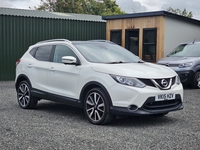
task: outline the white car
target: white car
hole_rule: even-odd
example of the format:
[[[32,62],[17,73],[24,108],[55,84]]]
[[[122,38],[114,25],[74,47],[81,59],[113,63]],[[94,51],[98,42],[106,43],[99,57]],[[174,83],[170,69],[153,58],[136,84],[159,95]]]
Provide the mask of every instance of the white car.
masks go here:
[[[30,46],[26,53],[16,62],[16,75],[15,84],[17,92],[17,97],[20,107],[26,109],[35,107],[39,100],[45,99],[76,106],[83,108],[89,121],[94,124],[105,124],[110,122],[117,115],[153,115],[162,116],[171,111],[179,110],[183,109],[183,88],[177,73],[171,69],[167,67],[145,62],[140,59],[129,51],[111,42],[103,40],[83,41],[71,41],[64,39],[55,39],[38,42],[34,45]]]

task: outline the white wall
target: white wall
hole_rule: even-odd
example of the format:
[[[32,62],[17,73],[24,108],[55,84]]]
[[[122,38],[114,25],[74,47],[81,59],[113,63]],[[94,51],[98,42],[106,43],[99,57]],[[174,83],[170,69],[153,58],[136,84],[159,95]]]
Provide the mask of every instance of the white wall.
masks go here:
[[[165,25],[164,48],[164,56],[165,56],[177,46],[178,44],[186,42],[193,42],[196,37],[196,41],[200,41],[200,25],[193,24],[188,22],[175,19],[167,17],[165,17]]]

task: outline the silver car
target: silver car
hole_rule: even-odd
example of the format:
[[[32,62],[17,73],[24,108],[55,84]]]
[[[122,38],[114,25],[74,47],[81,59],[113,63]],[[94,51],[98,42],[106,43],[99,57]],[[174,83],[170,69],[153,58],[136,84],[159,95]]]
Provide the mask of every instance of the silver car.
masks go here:
[[[161,65],[164,65],[169,67],[175,71],[176,71],[179,76],[182,83],[184,84],[188,84],[192,85],[192,87],[196,88],[200,88],[200,42],[194,42],[190,43],[183,43],[179,45],[164,58],[160,59],[157,63]]]

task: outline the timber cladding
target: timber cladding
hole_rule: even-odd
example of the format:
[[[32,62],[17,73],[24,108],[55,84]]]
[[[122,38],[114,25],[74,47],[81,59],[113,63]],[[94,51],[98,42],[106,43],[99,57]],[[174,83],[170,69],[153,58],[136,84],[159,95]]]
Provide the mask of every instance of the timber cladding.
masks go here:
[[[139,57],[142,58],[143,54],[142,55],[143,49],[143,29],[149,29],[153,28],[157,29],[156,36],[156,61],[164,56],[164,44],[165,18],[164,16],[155,16],[151,17],[145,17],[135,18],[117,19],[107,20],[106,29],[106,39],[109,40],[111,39],[110,34],[112,30],[121,30],[122,34],[122,39],[121,44],[124,48],[125,46],[125,38],[126,30],[137,29],[139,30]]]

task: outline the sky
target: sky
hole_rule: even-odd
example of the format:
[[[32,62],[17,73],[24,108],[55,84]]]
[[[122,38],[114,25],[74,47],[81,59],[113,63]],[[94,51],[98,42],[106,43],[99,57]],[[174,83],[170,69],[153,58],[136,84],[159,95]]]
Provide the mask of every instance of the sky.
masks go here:
[[[199,0],[192,0],[188,1],[184,0],[116,0],[117,3],[122,10],[123,10],[127,13],[147,12],[156,11],[165,10],[170,7],[174,8],[174,9],[178,8],[181,10],[185,9],[184,8],[189,12],[191,11],[193,14],[193,19],[195,19],[200,20],[200,5]],[[0,7],[16,8],[23,9],[29,9],[29,8],[30,6],[33,10],[35,5],[36,6],[40,5],[40,0],[0,0]]]

